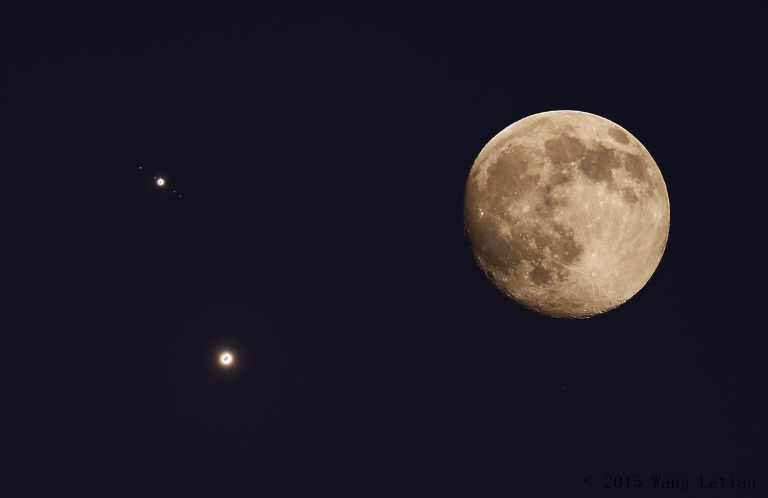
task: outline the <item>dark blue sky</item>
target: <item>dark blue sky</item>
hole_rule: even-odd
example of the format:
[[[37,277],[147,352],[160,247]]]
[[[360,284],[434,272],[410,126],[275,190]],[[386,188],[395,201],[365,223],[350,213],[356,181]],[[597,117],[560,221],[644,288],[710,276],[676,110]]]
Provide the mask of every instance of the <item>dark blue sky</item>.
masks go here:
[[[261,496],[590,496],[603,492],[606,474],[643,475],[643,492],[651,492],[650,474],[743,476],[766,481],[757,446],[764,438],[762,299],[762,173],[765,130],[762,12],[713,5],[692,11],[599,5],[408,8],[332,8],[319,3],[284,7],[277,4],[256,10],[41,10],[3,15],[0,121],[3,174],[3,305],[1,342],[5,432],[3,451],[13,455],[4,481],[34,493],[73,488],[85,495],[187,494]],[[474,262],[461,225],[464,182],[477,153],[499,130],[532,113],[571,108],[603,116],[625,127],[645,145],[663,173],[671,202],[671,230],[666,252],[650,283],[624,306],[590,320],[570,321],[541,317],[516,305],[491,286]],[[224,372],[215,367],[216,354],[226,346],[237,353],[238,369]],[[163,190],[152,184],[156,175],[168,180]]]

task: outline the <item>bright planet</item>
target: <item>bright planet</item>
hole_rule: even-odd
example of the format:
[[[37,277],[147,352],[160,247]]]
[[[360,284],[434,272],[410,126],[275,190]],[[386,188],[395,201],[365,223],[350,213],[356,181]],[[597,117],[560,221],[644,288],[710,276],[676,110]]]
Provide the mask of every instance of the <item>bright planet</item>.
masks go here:
[[[223,353],[220,357],[220,362],[222,365],[227,366],[231,365],[233,361],[233,357],[231,353]]]
[[[666,186],[658,166],[643,145],[624,128],[600,116],[578,111],[551,111],[526,117],[501,131],[482,150],[471,168],[465,189],[464,216],[466,231],[477,263],[494,285],[520,305],[551,317],[586,318],[617,308],[642,289],[657,268],[667,243],[670,221],[670,207]]]
[[[160,178],[158,180],[157,178],[157,183],[159,186],[163,186],[165,182],[164,179]]]

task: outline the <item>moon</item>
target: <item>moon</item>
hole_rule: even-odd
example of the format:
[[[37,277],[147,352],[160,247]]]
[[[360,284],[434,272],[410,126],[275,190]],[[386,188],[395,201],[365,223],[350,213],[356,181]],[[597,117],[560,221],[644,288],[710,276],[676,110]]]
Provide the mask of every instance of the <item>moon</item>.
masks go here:
[[[465,228],[476,262],[495,286],[522,306],[551,317],[587,318],[616,308],[636,294],[648,281],[658,266],[667,243],[670,223],[670,206],[666,186],[658,166],[643,145],[624,128],[600,116],[580,111],[552,111],[533,115],[517,121],[500,132],[483,148],[471,168],[465,188],[464,205]]]

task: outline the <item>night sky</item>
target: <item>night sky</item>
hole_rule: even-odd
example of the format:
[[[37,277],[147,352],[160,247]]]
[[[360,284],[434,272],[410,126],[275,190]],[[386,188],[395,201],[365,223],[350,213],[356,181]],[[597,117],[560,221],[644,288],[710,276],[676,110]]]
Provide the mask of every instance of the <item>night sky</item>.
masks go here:
[[[760,496],[768,486],[765,419],[765,262],[766,136],[764,10],[709,4],[691,10],[581,3],[489,6],[332,7],[322,2],[287,5],[277,2],[250,9],[39,9],[0,15],[1,310],[0,495],[10,496],[232,496],[469,497],[660,496],[650,477],[690,478],[691,495],[730,496],[735,490],[699,490],[699,476],[755,479],[758,487],[738,496]],[[462,223],[464,183],[478,153],[501,129],[531,114],[563,109],[591,112],[622,125],[648,149],[664,175],[672,208],[668,248],[652,278],[637,295],[614,311],[586,320],[552,319],[521,308],[491,285],[475,262]],[[607,490],[605,475],[640,476],[640,490]],[[233,369],[222,369],[216,359],[226,349],[236,355]]]

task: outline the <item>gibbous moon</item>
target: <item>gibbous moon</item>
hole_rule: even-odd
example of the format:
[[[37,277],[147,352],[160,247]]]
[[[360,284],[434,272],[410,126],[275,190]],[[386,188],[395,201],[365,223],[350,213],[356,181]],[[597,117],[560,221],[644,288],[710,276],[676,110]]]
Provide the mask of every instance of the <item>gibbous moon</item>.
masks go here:
[[[522,306],[553,317],[586,318],[608,311],[626,302],[645,285],[659,264],[667,242],[670,222],[669,198],[660,170],[644,146],[624,128],[600,116],[578,111],[552,111],[526,117],[503,130],[482,149],[470,171],[465,190],[464,207],[465,226],[476,261],[494,285]]]
[[[233,361],[233,357],[231,353],[222,353],[220,357],[220,363],[224,366],[229,366],[231,365]]]

